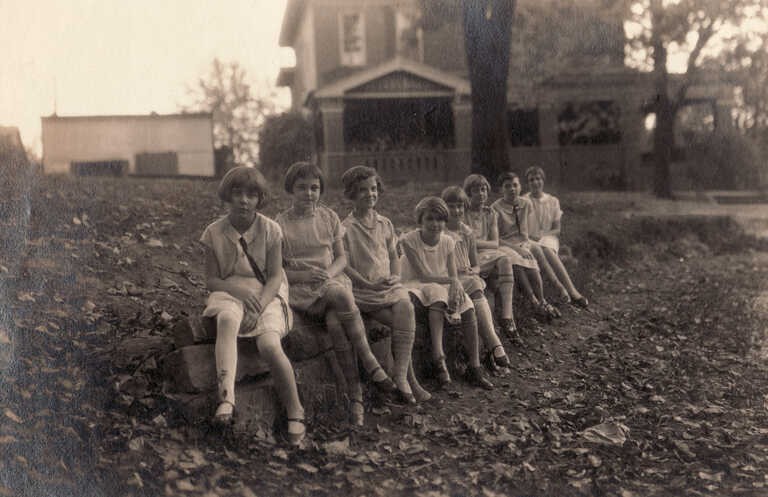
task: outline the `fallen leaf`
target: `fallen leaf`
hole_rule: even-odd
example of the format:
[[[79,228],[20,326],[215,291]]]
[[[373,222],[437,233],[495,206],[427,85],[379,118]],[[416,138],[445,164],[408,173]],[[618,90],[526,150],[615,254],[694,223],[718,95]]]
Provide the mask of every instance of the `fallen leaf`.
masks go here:
[[[606,422],[588,428],[582,432],[582,436],[587,440],[594,443],[621,445],[625,443],[630,430],[627,426],[620,423],[612,422]]]
[[[5,416],[7,417],[16,423],[21,424],[23,424],[23,420],[10,409],[8,408],[7,407],[4,411]]]

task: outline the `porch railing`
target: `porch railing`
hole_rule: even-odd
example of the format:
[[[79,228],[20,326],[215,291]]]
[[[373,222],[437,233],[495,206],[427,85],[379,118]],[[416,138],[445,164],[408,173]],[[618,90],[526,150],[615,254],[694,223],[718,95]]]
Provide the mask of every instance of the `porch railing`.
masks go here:
[[[345,169],[357,165],[364,165],[376,169],[385,181],[444,181],[448,176],[444,152],[436,150],[407,150],[405,151],[375,152],[346,152],[344,155]]]

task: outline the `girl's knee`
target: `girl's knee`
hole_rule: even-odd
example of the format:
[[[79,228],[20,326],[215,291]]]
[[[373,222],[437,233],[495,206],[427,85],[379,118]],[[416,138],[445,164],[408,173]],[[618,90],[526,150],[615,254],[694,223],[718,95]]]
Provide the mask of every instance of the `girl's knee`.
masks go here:
[[[513,272],[513,264],[511,258],[507,257],[503,257],[498,260],[496,265],[498,271],[500,275],[504,275],[509,274]]]
[[[257,347],[261,355],[266,356],[274,356],[283,354],[283,351],[280,338],[277,333],[268,332],[259,336],[257,340]]]
[[[471,300],[475,301],[480,299],[485,298],[483,291],[479,290],[473,291],[470,295]]]
[[[414,314],[414,309],[413,305],[409,299],[403,299],[396,302],[393,307],[393,311],[396,316],[402,316],[413,320]]]
[[[326,297],[331,306],[340,311],[347,312],[357,310],[352,292],[346,289],[339,288],[329,291]]]
[[[236,334],[239,328],[242,319],[242,315],[236,312],[228,310],[220,311],[216,316],[216,322],[217,336],[224,334],[230,334],[234,332]]]

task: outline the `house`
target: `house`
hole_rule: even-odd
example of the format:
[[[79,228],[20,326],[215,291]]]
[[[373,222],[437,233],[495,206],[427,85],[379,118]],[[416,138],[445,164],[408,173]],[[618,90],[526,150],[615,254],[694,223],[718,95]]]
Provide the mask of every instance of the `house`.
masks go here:
[[[70,173],[79,175],[202,176],[215,176],[212,113],[191,113],[160,115],[154,113],[149,115],[56,116],[42,117],[43,170],[47,173]]]
[[[347,168],[361,163],[376,168],[387,181],[441,181],[462,179],[471,168],[471,102],[461,23],[455,22],[434,30],[421,30],[416,22],[420,2],[416,0],[288,0],[279,40],[281,46],[294,48],[297,65],[280,70],[276,84],[291,88],[292,108],[310,115],[315,130],[315,156],[331,181]],[[508,90],[509,141],[512,167],[520,172],[533,163],[543,166],[551,182],[576,190],[598,187],[645,188],[651,182],[651,165],[642,159],[649,146],[645,110],[654,93],[651,75],[625,67],[622,18],[611,21],[580,20],[585,25],[570,30],[580,58],[557,75],[535,80],[511,66]],[[710,106],[718,124],[727,124],[734,89],[709,75],[699,79],[689,90],[691,102]],[[540,0],[520,0],[518,5]]]

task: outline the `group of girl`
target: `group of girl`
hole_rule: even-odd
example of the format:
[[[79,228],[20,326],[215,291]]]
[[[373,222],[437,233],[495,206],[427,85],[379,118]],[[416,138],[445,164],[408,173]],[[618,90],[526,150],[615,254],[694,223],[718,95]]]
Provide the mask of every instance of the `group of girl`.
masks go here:
[[[489,367],[510,367],[510,361],[495,329],[489,296],[498,304],[498,328],[515,343],[519,343],[512,302],[515,280],[540,315],[551,320],[560,312],[544,298],[540,270],[554,284],[563,301],[586,307],[588,302],[576,289],[557,255],[561,212],[556,198],[543,192],[544,172],[536,167],[525,172],[531,192],[522,197],[519,176],[508,172],[498,178],[504,196],[489,206],[490,183],[481,175],[468,175],[462,187],[447,187],[440,197],[425,197],[415,206],[416,229],[398,237],[392,222],[374,209],[382,192],[381,180],[374,169],[358,165],[346,171],[341,178],[345,195],[353,204],[352,212],[343,220],[319,200],[325,187],[323,174],[313,163],[297,162],[286,171],[284,186],[293,204],[273,220],[260,213],[267,196],[267,183],[255,168],[237,167],[226,173],[218,187],[218,197],[229,206],[229,213],[206,227],[200,240],[206,248],[206,280],[210,293],[203,315],[215,319],[217,332],[215,352],[219,402],[213,421],[230,423],[234,411],[238,337],[255,337],[260,355],[269,365],[276,391],[287,414],[287,440],[298,445],[307,433],[292,366],[280,343],[293,326],[292,309],[326,324],[348,390],[350,423],[360,426],[364,421],[363,393],[358,366],[359,360],[374,388],[393,401],[409,405],[429,400],[432,395],[418,383],[411,360],[416,326],[414,305],[427,311],[433,371],[441,387],[452,382],[442,345],[446,322],[459,328],[468,357],[465,379],[472,385],[489,390],[494,388],[481,366],[481,349]],[[392,369],[386,372],[372,352],[366,336],[363,314],[391,328]]]

